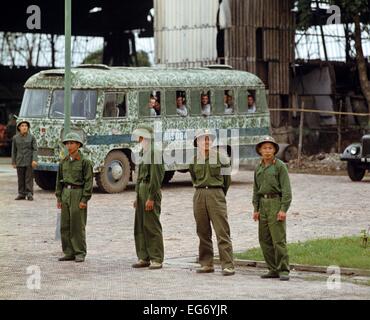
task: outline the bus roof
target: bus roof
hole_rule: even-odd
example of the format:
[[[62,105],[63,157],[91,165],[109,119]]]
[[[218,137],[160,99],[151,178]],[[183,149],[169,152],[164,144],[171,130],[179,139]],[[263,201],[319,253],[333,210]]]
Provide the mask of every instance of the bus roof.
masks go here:
[[[103,65],[84,65],[72,69],[72,88],[107,88],[111,89],[118,88],[156,88],[167,87],[184,88],[193,87],[197,88],[210,87],[232,87],[236,86],[259,87],[264,87],[263,82],[255,75],[249,72],[216,68],[185,68],[125,67],[110,67]],[[54,69],[52,70],[42,71],[29,78],[25,84],[25,88],[64,88],[64,69]]]

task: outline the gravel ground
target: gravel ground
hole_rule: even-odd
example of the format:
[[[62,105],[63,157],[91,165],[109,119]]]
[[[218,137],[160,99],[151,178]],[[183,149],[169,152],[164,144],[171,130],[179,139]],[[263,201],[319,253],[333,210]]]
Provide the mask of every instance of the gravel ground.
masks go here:
[[[134,211],[132,204],[135,197],[133,184],[123,194],[105,194],[95,191],[89,206],[87,232],[88,255],[85,263],[58,262],[57,258],[61,255],[60,242],[54,240],[57,213],[54,194],[35,187],[35,201],[14,201],[17,188],[15,171],[2,159],[0,168],[0,299],[370,299],[370,287],[343,281],[340,289],[331,290],[327,287],[326,276],[317,279],[308,274],[293,272],[291,281],[284,283],[275,280],[262,280],[257,276],[265,270],[239,267],[234,277],[222,277],[218,268],[215,274],[199,275],[194,272],[198,242],[192,210],[193,189],[188,174],[177,173],[172,183],[163,189],[162,212],[162,223],[165,242],[165,264],[163,270],[136,270],[129,267],[136,260],[133,233]],[[287,228],[288,242],[323,237],[336,237],[346,235],[357,235],[370,225],[370,208],[369,204],[370,176],[366,176],[361,183],[352,183],[347,176],[332,176],[301,174],[290,174],[294,199],[288,215]],[[235,175],[228,197],[228,211],[234,250],[238,252],[258,245],[257,226],[251,218],[253,208],[251,204],[253,171],[241,171]],[[33,290],[26,287],[31,278],[28,272],[41,270],[41,288]]]

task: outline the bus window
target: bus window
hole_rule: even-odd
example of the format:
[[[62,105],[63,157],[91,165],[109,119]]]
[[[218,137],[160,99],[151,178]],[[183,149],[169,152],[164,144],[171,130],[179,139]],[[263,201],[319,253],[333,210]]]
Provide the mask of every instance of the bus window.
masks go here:
[[[97,94],[95,90],[72,90],[71,95],[72,93],[71,118],[74,119],[86,119],[90,120],[95,119],[96,111],[97,98]],[[54,90],[53,92],[50,113],[50,118],[64,118],[64,90]]]
[[[140,92],[139,95],[139,112],[140,116],[159,117],[161,114],[161,95],[159,91],[154,91],[152,92]]]
[[[186,105],[186,92],[184,91],[167,91],[166,94],[166,114],[172,116],[170,115],[174,115],[182,117],[186,117],[188,114],[188,109]]]
[[[224,93],[224,113],[225,115],[234,114],[234,108],[235,104],[234,99],[234,94],[233,90],[225,90]]]
[[[214,97],[214,108],[213,110],[215,114],[233,114],[234,110],[233,91],[231,90],[215,90]]]
[[[243,114],[250,113],[254,113],[257,111],[256,108],[256,91],[254,90],[241,90],[239,91],[238,100],[238,105],[239,113]]]
[[[206,91],[208,92],[202,92],[201,95],[200,100],[201,98],[201,111],[200,109],[201,115],[206,117],[211,115],[212,110],[211,103],[211,96],[210,91]]]
[[[104,106],[103,117],[110,118],[116,118],[125,117],[127,113],[126,98],[125,94],[123,93],[109,93],[105,94],[105,101]]]
[[[20,117],[43,117],[47,115],[47,102],[49,94],[49,90],[31,89],[26,89],[24,95],[20,111]]]
[[[207,116],[211,115],[212,108],[211,105],[211,96],[210,91],[201,91],[203,92],[196,91],[192,91],[191,94],[191,113],[194,115],[202,115],[206,117]]]

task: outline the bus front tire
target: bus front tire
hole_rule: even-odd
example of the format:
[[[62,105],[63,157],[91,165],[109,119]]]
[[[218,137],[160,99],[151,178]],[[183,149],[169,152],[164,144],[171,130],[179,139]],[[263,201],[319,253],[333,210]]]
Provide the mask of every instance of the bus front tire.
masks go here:
[[[126,188],[130,178],[131,170],[130,162],[127,156],[123,152],[116,150],[118,151],[113,151],[108,154],[105,160],[103,169],[96,177],[96,181],[98,186],[101,191],[109,193],[118,193],[124,191]]]
[[[42,171],[34,170],[34,176],[36,184],[42,189],[45,190],[55,190],[56,186],[56,179],[57,173],[53,171]]]

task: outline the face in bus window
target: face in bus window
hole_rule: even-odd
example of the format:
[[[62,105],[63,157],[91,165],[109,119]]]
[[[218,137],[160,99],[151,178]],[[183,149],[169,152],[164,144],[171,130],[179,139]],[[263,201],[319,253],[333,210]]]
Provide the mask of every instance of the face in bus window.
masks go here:
[[[182,97],[178,97],[176,100],[177,109],[178,108],[182,108],[183,104],[183,98]]]
[[[157,99],[151,98],[149,102],[149,108],[154,108],[156,104],[156,100]]]
[[[201,99],[202,106],[207,106],[205,105],[209,104],[209,99],[208,95],[203,95],[202,94]]]
[[[159,102],[158,101],[157,99],[154,106],[154,108],[157,114],[160,114],[160,111],[161,107]]]
[[[208,95],[202,95],[201,98],[201,112],[202,116],[210,116],[211,114],[211,107],[209,103],[209,99]]]
[[[248,95],[248,112],[254,112],[256,111],[256,107],[254,97],[250,95],[249,97]]]

